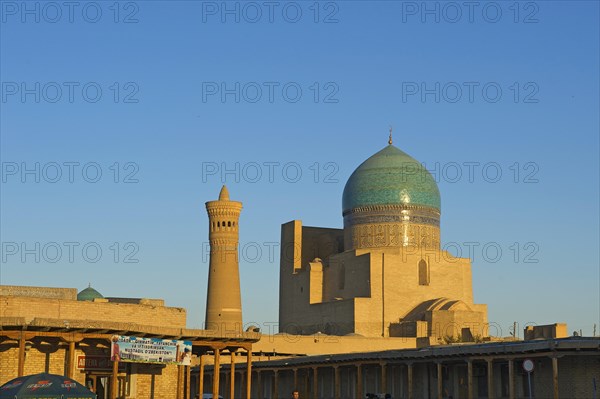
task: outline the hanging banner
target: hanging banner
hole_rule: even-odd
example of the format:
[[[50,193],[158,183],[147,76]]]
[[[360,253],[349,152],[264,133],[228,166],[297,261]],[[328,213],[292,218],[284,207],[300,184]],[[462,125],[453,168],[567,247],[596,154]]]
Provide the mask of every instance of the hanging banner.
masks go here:
[[[145,338],[114,335],[111,340],[111,360],[124,362],[147,363],[190,365],[191,363],[192,345],[191,341],[186,341],[151,338]]]

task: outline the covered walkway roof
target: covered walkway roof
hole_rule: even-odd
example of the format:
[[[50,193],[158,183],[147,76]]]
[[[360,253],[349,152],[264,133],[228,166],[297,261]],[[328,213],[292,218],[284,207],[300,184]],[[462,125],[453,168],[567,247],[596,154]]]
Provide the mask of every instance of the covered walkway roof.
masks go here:
[[[510,358],[546,354],[550,352],[559,352],[565,354],[576,352],[580,354],[600,355],[600,338],[574,337],[558,339],[470,344],[459,344],[429,347],[418,349],[391,350],[371,352],[363,352],[329,355],[305,356],[266,361],[253,362],[253,368],[258,369],[263,368],[267,369],[303,367],[319,365],[352,364],[356,362],[368,363],[385,361],[390,362],[411,362],[445,360],[443,361],[474,359],[487,357]],[[237,366],[243,369],[244,365]]]
[[[104,338],[109,339],[113,335],[124,335],[142,337],[192,341],[195,345],[210,343],[245,343],[249,344],[259,341],[261,333],[251,332],[234,332],[218,335],[215,331],[196,329],[162,327],[132,323],[126,323],[99,321],[66,319],[36,318],[28,322],[23,317],[0,317],[0,337],[3,336],[15,339],[20,337],[21,333],[29,333],[26,335],[63,336],[68,334],[83,335],[87,338]]]

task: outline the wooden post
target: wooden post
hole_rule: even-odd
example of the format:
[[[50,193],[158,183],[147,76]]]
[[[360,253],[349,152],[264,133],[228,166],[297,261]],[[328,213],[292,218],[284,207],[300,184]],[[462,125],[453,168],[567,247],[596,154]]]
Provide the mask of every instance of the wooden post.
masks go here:
[[[473,364],[471,360],[467,360],[468,372],[468,396],[467,394],[468,399],[473,399]]]
[[[258,370],[257,371],[257,397],[258,399],[262,399],[263,396],[262,389],[261,373],[260,369]]]
[[[514,363],[513,359],[509,359],[508,362],[509,382],[509,399],[515,399],[514,375]]]
[[[241,370],[239,373],[239,387],[240,385],[239,392],[239,398],[241,399],[245,397],[245,375]]]
[[[18,363],[18,378],[24,375],[25,352],[25,336],[23,332],[21,332],[21,336],[19,340],[19,344]]]
[[[178,394],[181,399],[184,399],[185,385],[185,381],[186,373],[185,366],[181,365],[179,366],[181,370],[180,372],[181,374],[180,380],[181,379],[180,385],[180,389]]]
[[[204,366],[203,355],[201,354],[199,358],[199,369],[198,384],[198,388],[199,398],[202,399],[202,396],[204,392]]]
[[[294,368],[293,371],[294,385],[294,389],[299,389],[298,384],[298,369],[296,368]]]
[[[443,395],[442,388],[443,390],[442,377],[442,365],[439,361],[437,364],[437,395],[438,399],[443,399]]]
[[[178,399],[182,399],[181,394],[182,388],[182,367],[181,365],[177,365],[177,375],[176,394],[176,398]]]
[[[111,380],[110,399],[116,399],[117,394],[118,382],[118,372],[119,362],[120,361],[117,360],[113,361],[113,366]]]
[[[310,377],[309,368],[306,368],[304,374],[304,379],[303,377],[304,383],[304,396],[305,398],[309,398],[311,396],[309,395],[310,389],[309,381]]]
[[[191,397],[191,366],[185,366],[186,374],[186,382],[185,386],[184,399],[194,399],[189,397]]]
[[[554,399],[559,399],[558,370],[558,358],[554,356],[553,358],[552,356],[552,362],[553,382],[553,395]]]
[[[252,370],[252,353],[251,349],[247,349],[247,364],[246,385],[246,399],[251,399],[251,392]]]
[[[334,398],[336,399],[340,399],[341,395],[340,376],[339,366],[335,365],[337,366],[334,366]]]
[[[315,399],[319,399],[318,392],[318,369],[317,367],[313,367],[313,398]]]
[[[363,399],[363,388],[362,373],[361,364],[359,363],[356,365],[357,369],[357,373],[356,392],[356,399]]]
[[[408,388],[408,399],[413,399],[413,365],[414,364],[410,363],[407,366],[407,370]]]
[[[493,360],[491,359],[487,359],[487,375],[488,395],[488,399],[493,399],[495,398],[494,391],[493,370]]]
[[[235,398],[235,359],[236,355],[235,352],[230,352],[231,356],[230,377],[230,398],[233,399]]]
[[[386,364],[385,362],[381,362],[380,364],[381,370],[381,388],[380,392],[385,393],[387,393],[387,375]]]
[[[75,344],[74,340],[69,342],[68,353],[68,362],[67,377],[72,379],[73,377],[75,364]]]
[[[212,394],[213,398],[217,399],[219,394],[220,372],[220,349],[216,348],[214,348],[214,365]]]

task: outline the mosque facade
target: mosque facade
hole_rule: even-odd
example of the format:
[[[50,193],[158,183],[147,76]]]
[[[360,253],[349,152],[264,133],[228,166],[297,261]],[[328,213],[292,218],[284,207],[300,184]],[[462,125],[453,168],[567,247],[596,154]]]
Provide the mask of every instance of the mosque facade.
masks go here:
[[[355,335],[367,337],[397,337],[416,338],[423,345],[446,341],[474,341],[488,336],[487,305],[474,303],[470,259],[455,257],[440,248],[441,197],[435,180],[422,164],[392,144],[391,135],[388,145],[362,163],[352,174],[345,185],[342,202],[343,229],[303,226],[299,219],[282,224],[281,236],[280,293],[279,323],[281,332],[304,335],[319,333],[334,335]]]

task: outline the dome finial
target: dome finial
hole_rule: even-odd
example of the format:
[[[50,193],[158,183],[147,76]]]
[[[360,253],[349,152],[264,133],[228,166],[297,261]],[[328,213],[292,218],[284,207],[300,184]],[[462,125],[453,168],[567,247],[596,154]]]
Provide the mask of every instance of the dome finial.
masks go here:
[[[391,145],[393,144],[392,137],[392,130],[393,130],[391,125],[390,124],[389,131],[389,137],[388,144]]]

